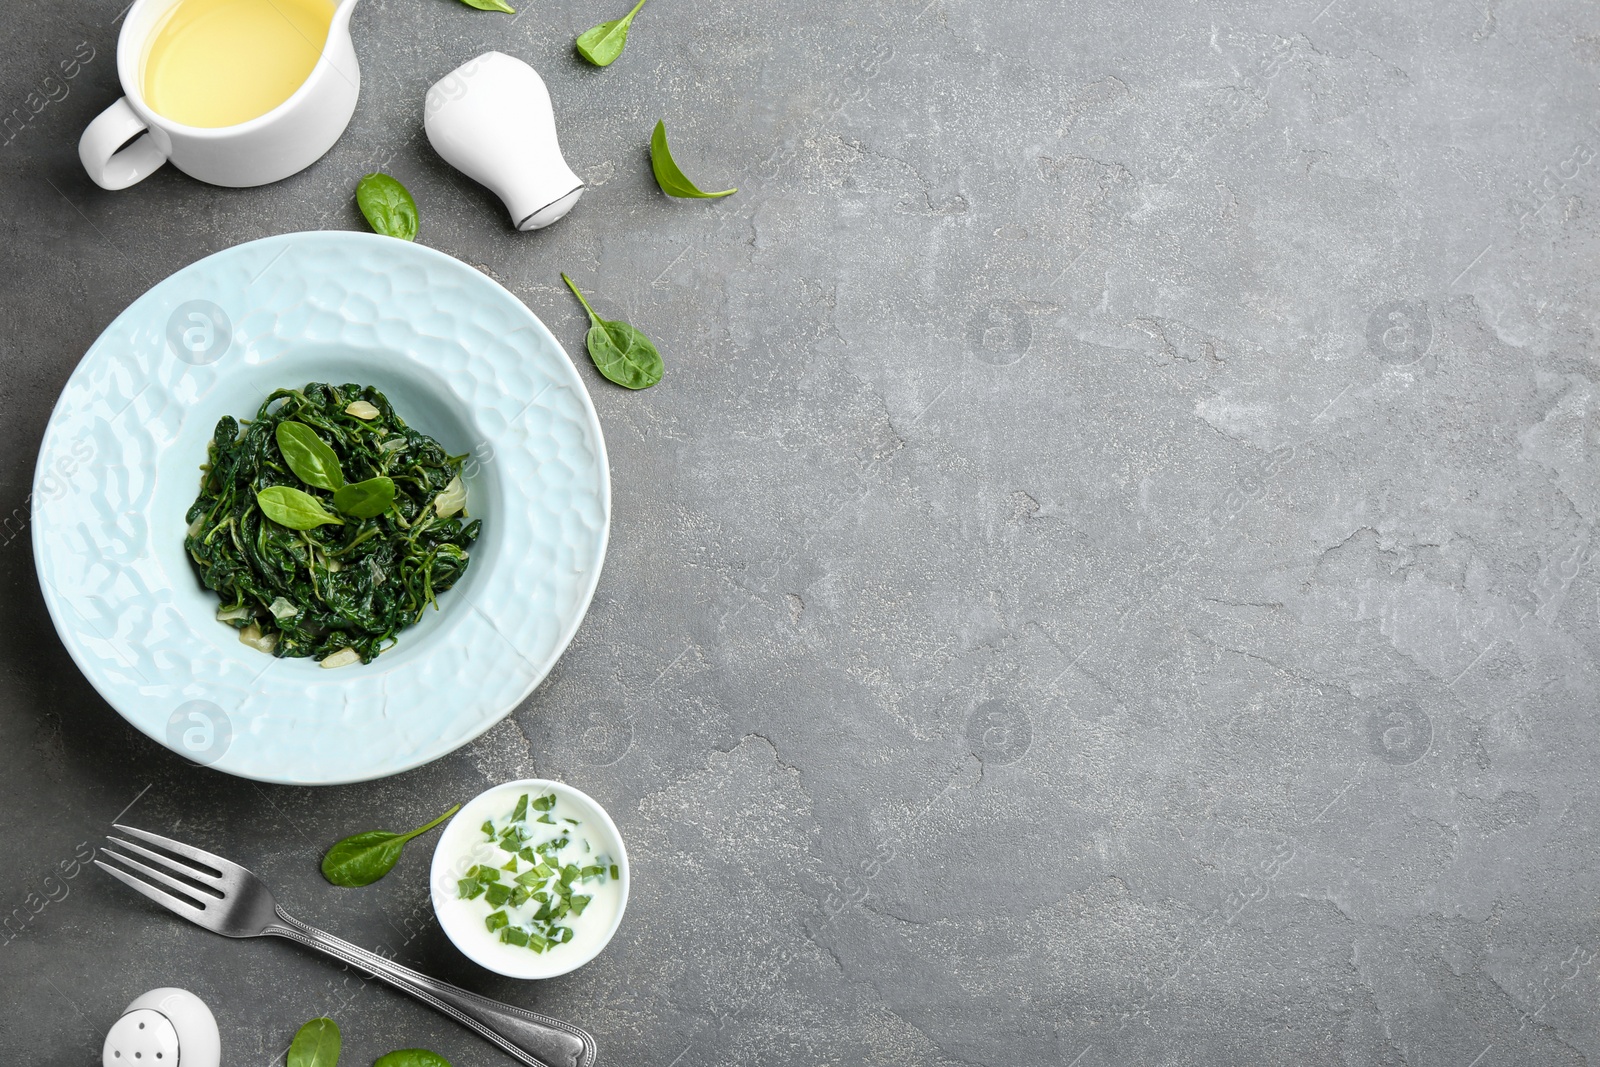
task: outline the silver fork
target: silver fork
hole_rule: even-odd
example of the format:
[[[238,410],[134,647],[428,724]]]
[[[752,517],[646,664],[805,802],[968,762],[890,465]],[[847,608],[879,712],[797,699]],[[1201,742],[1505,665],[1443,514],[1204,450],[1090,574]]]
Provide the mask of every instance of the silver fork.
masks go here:
[[[592,1067],[597,1051],[593,1037],[582,1029],[549,1017],[495,1001],[434,979],[305,924],[284,913],[263,881],[244,867],[193,846],[129,826],[114,823],[116,830],[173,854],[168,856],[127,839],[107,837],[121,851],[101,850],[128,870],[95,859],[94,863],[141,894],[207,930],[234,938],[272,935],[287,938],[356,967],[419,999],[474,1031],[528,1067]]]

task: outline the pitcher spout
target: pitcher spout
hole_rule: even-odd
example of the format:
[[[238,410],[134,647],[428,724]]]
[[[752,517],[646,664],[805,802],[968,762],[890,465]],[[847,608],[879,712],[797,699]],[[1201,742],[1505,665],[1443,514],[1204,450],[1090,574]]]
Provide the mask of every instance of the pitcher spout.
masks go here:
[[[354,10],[359,0],[338,0],[329,28],[330,45],[335,34],[340,35],[347,39],[350,37],[349,23]]]
[[[360,73],[351,33],[350,21],[358,0],[337,0],[330,22],[321,60],[332,67],[342,79],[350,83],[352,87],[359,87]]]

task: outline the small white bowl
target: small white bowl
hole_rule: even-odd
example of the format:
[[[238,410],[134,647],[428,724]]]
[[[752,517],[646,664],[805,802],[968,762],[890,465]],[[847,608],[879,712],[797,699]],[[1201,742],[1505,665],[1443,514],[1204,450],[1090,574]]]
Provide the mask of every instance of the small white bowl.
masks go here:
[[[581,791],[557,780],[528,779],[507,782],[490,788],[467,802],[445,827],[436,844],[430,872],[431,898],[435,914],[446,935],[464,955],[493,972],[518,979],[544,979],[566,974],[592,960],[605,948],[619,927],[627,905],[631,875],[624,842],[614,822],[600,804]],[[522,793],[537,795],[551,792],[573,809],[583,824],[583,832],[599,852],[616,858],[620,895],[616,914],[602,934],[573,941],[541,954],[526,950],[504,952],[482,927],[482,919],[455,905],[459,902],[457,884],[471,866],[470,849],[481,841],[480,828],[484,820],[503,819]]]

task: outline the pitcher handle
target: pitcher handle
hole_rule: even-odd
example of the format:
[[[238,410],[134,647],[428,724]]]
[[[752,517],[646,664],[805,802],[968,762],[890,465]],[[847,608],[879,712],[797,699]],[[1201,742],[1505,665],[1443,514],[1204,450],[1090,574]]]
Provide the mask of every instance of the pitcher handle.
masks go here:
[[[102,188],[109,190],[124,189],[144,179],[166,162],[166,157],[148,134],[148,127],[123,96],[89,123],[80,140],[79,148],[80,159],[90,178]]]

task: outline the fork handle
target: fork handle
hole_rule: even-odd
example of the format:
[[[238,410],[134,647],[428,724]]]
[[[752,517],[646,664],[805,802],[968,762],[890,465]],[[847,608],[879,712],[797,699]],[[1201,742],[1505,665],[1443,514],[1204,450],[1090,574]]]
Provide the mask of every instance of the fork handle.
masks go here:
[[[296,920],[278,908],[277,921],[264,932],[284,937],[354,966],[423,1001],[494,1044],[527,1067],[592,1067],[598,1050],[592,1036],[580,1028],[531,1011],[486,998],[432,978]]]

